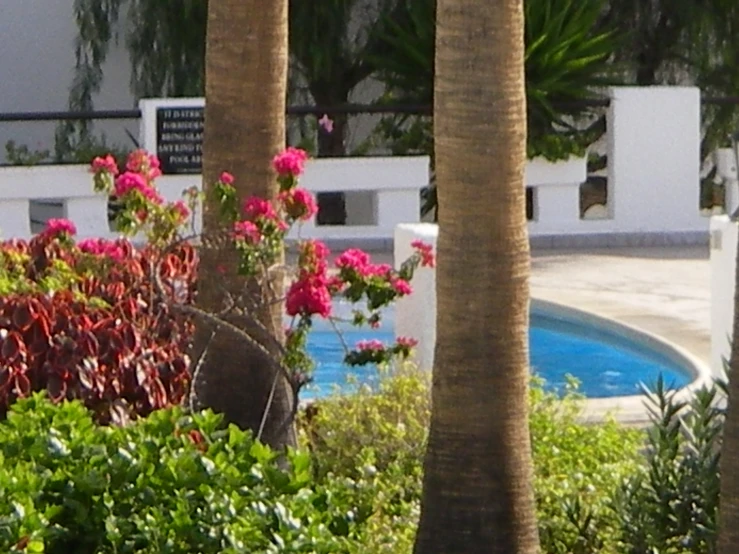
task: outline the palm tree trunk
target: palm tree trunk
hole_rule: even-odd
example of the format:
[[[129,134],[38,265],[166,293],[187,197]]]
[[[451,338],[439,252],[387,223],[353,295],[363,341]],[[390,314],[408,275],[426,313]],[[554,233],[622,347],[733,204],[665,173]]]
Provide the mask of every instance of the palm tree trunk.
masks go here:
[[[285,147],[285,118],[288,57],[287,0],[209,0],[206,57],[206,96],[203,176],[206,189],[224,170],[232,173],[241,198],[254,195],[272,199],[277,192],[276,177],[271,166],[272,157]],[[291,412],[292,400],[286,381],[276,376],[262,355],[240,338],[219,329],[211,339],[212,327],[199,324],[194,351],[198,355],[207,350],[202,367],[193,385],[196,404],[223,413],[228,421],[256,432],[263,427],[262,440],[275,447],[296,444],[292,426],[281,425]],[[223,303],[223,278],[218,271],[219,266],[234,264],[233,251],[203,246],[198,287],[200,305],[212,311],[221,310]],[[272,328],[278,337],[282,336],[282,305],[278,304],[260,314],[262,323]],[[217,213],[206,205],[203,228],[206,234],[219,228]],[[280,296],[283,286],[282,278],[272,283]],[[262,419],[268,404],[267,418]]]
[[[735,273],[735,293],[732,344],[729,363],[728,404],[726,417],[723,430],[723,440],[720,465],[720,496],[719,519],[718,554],[734,554],[739,553],[739,376],[739,319],[739,247],[737,253],[737,263]]]
[[[425,460],[420,522],[414,554],[466,553],[530,554],[539,551],[532,482],[532,467],[527,408],[528,364],[529,250],[525,212],[524,178],[526,129],[522,0],[438,0],[434,116],[437,179],[439,199],[439,226],[437,283],[438,313],[429,443]]]

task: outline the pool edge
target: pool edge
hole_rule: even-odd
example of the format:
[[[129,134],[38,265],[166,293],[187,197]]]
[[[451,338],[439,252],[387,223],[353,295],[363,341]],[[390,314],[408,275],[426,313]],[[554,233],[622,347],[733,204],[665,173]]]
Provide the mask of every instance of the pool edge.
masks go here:
[[[653,350],[669,359],[682,369],[689,373],[692,378],[689,384],[677,390],[675,398],[680,401],[688,401],[698,389],[712,385],[714,379],[708,364],[681,346],[656,334],[633,325],[589,311],[544,299],[531,298],[531,313],[537,312],[566,320],[570,323],[594,326],[606,332],[620,335],[642,347]],[[601,398],[586,398],[583,402],[582,419],[586,421],[600,421],[611,416],[621,423],[638,425],[650,422],[648,407],[645,402],[646,398],[644,394]]]

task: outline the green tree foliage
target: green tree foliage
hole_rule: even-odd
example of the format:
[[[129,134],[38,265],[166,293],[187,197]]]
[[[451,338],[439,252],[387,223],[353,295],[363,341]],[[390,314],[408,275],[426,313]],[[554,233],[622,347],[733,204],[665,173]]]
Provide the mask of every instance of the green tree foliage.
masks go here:
[[[68,105],[71,111],[89,111],[93,109],[93,96],[100,91],[104,78],[103,70],[111,45],[123,40],[130,55],[131,69],[130,88],[136,98],[151,96],[202,96],[204,84],[205,29],[208,0],[74,0],[74,14],[78,29],[78,36],[75,42],[75,76],[70,91]],[[57,159],[67,158],[73,150],[90,150],[97,141],[92,135],[92,121],[69,121],[57,127],[55,150]]]
[[[614,26],[624,38],[613,59],[625,67],[627,80],[641,86],[681,84],[699,86],[706,96],[735,96],[739,85],[739,45],[735,39],[739,28],[739,4],[731,0],[609,0],[602,21]],[[734,105],[703,105],[704,137],[701,155],[706,156],[716,148],[724,145],[739,123],[739,113]]]

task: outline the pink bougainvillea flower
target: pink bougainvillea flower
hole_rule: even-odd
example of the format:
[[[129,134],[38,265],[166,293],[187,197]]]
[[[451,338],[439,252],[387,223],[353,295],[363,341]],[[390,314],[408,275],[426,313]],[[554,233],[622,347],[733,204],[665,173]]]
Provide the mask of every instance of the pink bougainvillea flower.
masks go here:
[[[368,264],[365,268],[366,275],[370,276],[387,277],[391,274],[392,270],[391,266],[387,264],[378,264],[376,265]]]
[[[291,316],[296,316],[300,315],[307,316],[318,315],[325,318],[330,315],[332,306],[331,301],[331,296],[329,292],[325,278],[319,275],[305,274],[298,278],[289,288],[286,295],[285,304],[287,314]]]
[[[418,345],[418,340],[411,337],[398,337],[396,340],[396,344],[401,347],[406,348],[413,348]]]
[[[73,222],[67,219],[53,219],[55,218],[47,220],[43,234],[49,236],[57,236],[62,235],[73,236],[78,232]]]
[[[435,257],[433,251],[433,247],[429,244],[427,244],[420,240],[415,240],[410,244],[417,252],[421,258],[421,266],[431,268],[435,267]]]
[[[357,249],[348,249],[336,258],[335,263],[336,267],[340,269],[350,269],[355,271],[361,275],[367,275],[367,267],[370,261],[369,255],[364,251]]]
[[[125,257],[125,253],[121,245],[115,242],[102,239],[91,239],[93,238],[80,241],[77,245],[80,250],[87,254],[98,256],[109,259],[113,261],[120,261]]]
[[[294,188],[281,192],[278,196],[278,200],[282,203],[285,213],[292,219],[306,221],[311,219],[318,212],[318,206],[312,194],[305,189],[299,188]]]
[[[327,133],[329,134],[333,132],[334,124],[333,120],[325,113],[318,121],[319,126]]]
[[[378,340],[374,339],[372,340],[365,340],[357,342],[357,349],[360,351],[380,351],[385,349],[384,344]]]
[[[171,205],[173,209],[177,215],[180,222],[187,220],[190,215],[190,210],[184,201],[180,200]]]
[[[303,150],[292,147],[288,147],[282,152],[276,155],[273,159],[273,167],[279,176],[286,177],[290,176],[297,177],[303,173],[305,162],[309,155]]]
[[[96,173],[104,172],[112,174],[114,176],[118,176],[118,168],[116,160],[114,159],[112,155],[109,154],[104,157],[96,157],[91,164],[91,172]]]
[[[244,215],[250,220],[255,220],[260,218],[271,219],[277,219],[277,214],[272,204],[268,200],[257,197],[250,197],[244,202],[243,209]]]
[[[228,172],[224,171],[221,175],[219,179],[221,183],[228,185],[232,185],[234,182],[234,178],[232,174]]]
[[[325,275],[327,268],[327,264],[326,260],[330,252],[328,248],[323,242],[311,239],[303,241],[298,245],[299,255],[298,264],[301,272],[304,273]]]
[[[390,283],[394,291],[399,295],[404,296],[412,293],[412,289],[410,283],[406,280],[398,277],[394,277],[390,279]]]
[[[261,233],[258,227],[252,221],[239,221],[234,224],[233,231],[234,238],[243,240],[251,244],[257,244],[261,239]]]
[[[160,163],[159,159],[154,155],[152,155],[142,149],[138,149],[129,154],[126,165],[126,171],[134,173],[138,173],[146,179],[151,181],[161,176]]]
[[[146,179],[141,174],[129,171],[127,171],[116,178],[114,192],[117,197],[122,197],[133,191],[138,191],[145,199],[157,204],[161,204],[163,200],[157,191],[147,183]]]

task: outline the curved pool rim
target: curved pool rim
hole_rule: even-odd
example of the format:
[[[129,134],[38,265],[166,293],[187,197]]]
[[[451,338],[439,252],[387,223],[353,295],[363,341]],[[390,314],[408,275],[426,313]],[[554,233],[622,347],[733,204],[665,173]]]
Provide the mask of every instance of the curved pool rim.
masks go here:
[[[679,345],[644,329],[587,311],[546,300],[531,298],[531,312],[545,318],[557,320],[575,326],[585,326],[629,342],[639,349],[652,352],[667,359],[674,366],[690,376],[690,383],[676,390],[676,399],[683,401],[691,398],[697,390],[711,385],[714,381],[710,369],[706,363]],[[643,394],[625,396],[617,396],[605,398],[585,398],[585,419],[602,419],[610,414],[620,421],[639,423],[648,421],[649,412]]]

